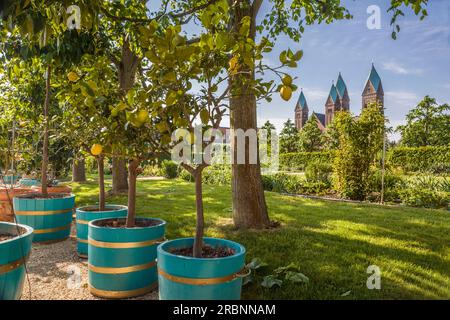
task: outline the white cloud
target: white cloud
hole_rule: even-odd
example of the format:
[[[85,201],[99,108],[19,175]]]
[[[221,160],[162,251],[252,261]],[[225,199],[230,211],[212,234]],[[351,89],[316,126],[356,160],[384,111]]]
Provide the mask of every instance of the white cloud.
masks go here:
[[[390,100],[389,101],[389,104],[405,105],[409,105],[409,106],[417,104],[417,103],[420,99],[420,98],[417,94],[413,92],[403,91],[389,91],[385,92],[386,99]]]
[[[409,68],[405,67],[398,63],[393,61],[389,61],[391,62],[387,62],[383,63],[383,69],[389,71],[390,71],[396,74],[405,75],[414,74],[418,75],[423,73],[423,69],[413,68]]]

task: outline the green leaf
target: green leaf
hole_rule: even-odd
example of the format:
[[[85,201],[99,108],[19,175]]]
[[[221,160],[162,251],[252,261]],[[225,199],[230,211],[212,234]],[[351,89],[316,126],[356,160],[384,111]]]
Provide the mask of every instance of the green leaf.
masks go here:
[[[262,287],[269,288],[269,289],[275,286],[281,287],[281,286],[283,282],[282,280],[278,279],[273,275],[268,275],[270,276],[265,276],[261,284]]]
[[[253,258],[251,262],[246,265],[247,268],[252,270],[256,270],[263,267],[267,266],[268,264],[263,262],[260,258]]]
[[[204,125],[208,124],[210,118],[209,113],[207,109],[202,109],[204,110],[201,110],[200,114],[200,118],[202,122]]]
[[[309,283],[309,278],[305,275],[302,273],[290,271],[287,271],[286,274],[285,278],[288,282],[289,281],[297,283]]]
[[[293,270],[298,271],[300,270],[299,266],[293,263],[290,263],[290,264],[286,266],[280,267],[274,270],[274,272],[278,274],[289,271],[289,270]]]

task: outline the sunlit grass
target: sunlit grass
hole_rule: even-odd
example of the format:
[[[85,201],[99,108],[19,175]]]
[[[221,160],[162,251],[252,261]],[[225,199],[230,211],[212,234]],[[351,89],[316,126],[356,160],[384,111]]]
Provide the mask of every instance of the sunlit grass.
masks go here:
[[[282,227],[276,230],[256,231],[236,231],[232,225],[231,194],[230,187],[204,186],[204,193],[207,236],[222,237],[239,242],[247,248],[247,260],[258,257],[269,264],[265,272],[295,262],[310,279],[309,285],[295,285],[287,284],[280,289],[267,290],[254,283],[244,288],[242,297],[251,299],[450,299],[450,216],[448,211],[393,207],[383,207],[375,205],[332,202],[290,197],[267,192],[267,201],[272,219],[281,222]],[[140,215],[161,218],[167,221],[167,238],[193,236],[195,225],[195,197],[193,184],[177,180],[139,181],[137,210]],[[72,184],[79,205],[97,203],[97,189],[94,181],[82,184]],[[369,275],[366,271],[369,265],[377,265],[381,270],[381,290],[368,290],[365,284]],[[108,199],[109,203],[126,204],[126,195]],[[350,295],[341,296],[350,290]]]

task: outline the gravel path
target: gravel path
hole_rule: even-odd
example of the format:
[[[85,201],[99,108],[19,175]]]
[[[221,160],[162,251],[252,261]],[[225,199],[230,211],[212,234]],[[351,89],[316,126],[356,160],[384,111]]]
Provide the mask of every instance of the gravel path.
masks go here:
[[[22,300],[97,300],[99,299],[90,294],[88,287],[88,277],[87,260],[79,258],[76,253],[76,241],[73,236],[65,241],[49,245],[45,245],[33,244],[32,252],[27,265],[30,284],[26,279],[22,296]],[[154,300],[158,299],[158,289],[142,297],[136,298],[138,300]],[[31,298],[30,295],[30,286],[31,284]],[[74,225],[71,229],[74,230]]]

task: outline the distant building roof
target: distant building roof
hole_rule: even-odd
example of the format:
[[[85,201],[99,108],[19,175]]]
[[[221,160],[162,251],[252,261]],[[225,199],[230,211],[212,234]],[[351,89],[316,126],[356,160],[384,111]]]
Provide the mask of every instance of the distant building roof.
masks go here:
[[[298,104],[302,109],[306,107],[304,106],[307,106],[307,103],[306,98],[303,92],[303,91],[302,89],[298,102]]]
[[[325,114],[313,112],[313,116],[314,114],[319,121],[320,121],[323,126],[325,126],[325,123],[326,119]]]
[[[378,91],[381,84],[381,79],[373,64],[372,63],[372,68],[367,81],[371,83],[375,89],[375,91]]]
[[[341,75],[341,73],[339,73],[338,79],[336,84],[336,88],[338,93],[341,98],[344,97],[345,93],[347,89],[346,85]]]
[[[330,88],[330,93],[329,95],[334,103],[335,101],[336,103],[338,96],[338,92],[335,85],[334,84],[333,82],[331,89]]]

